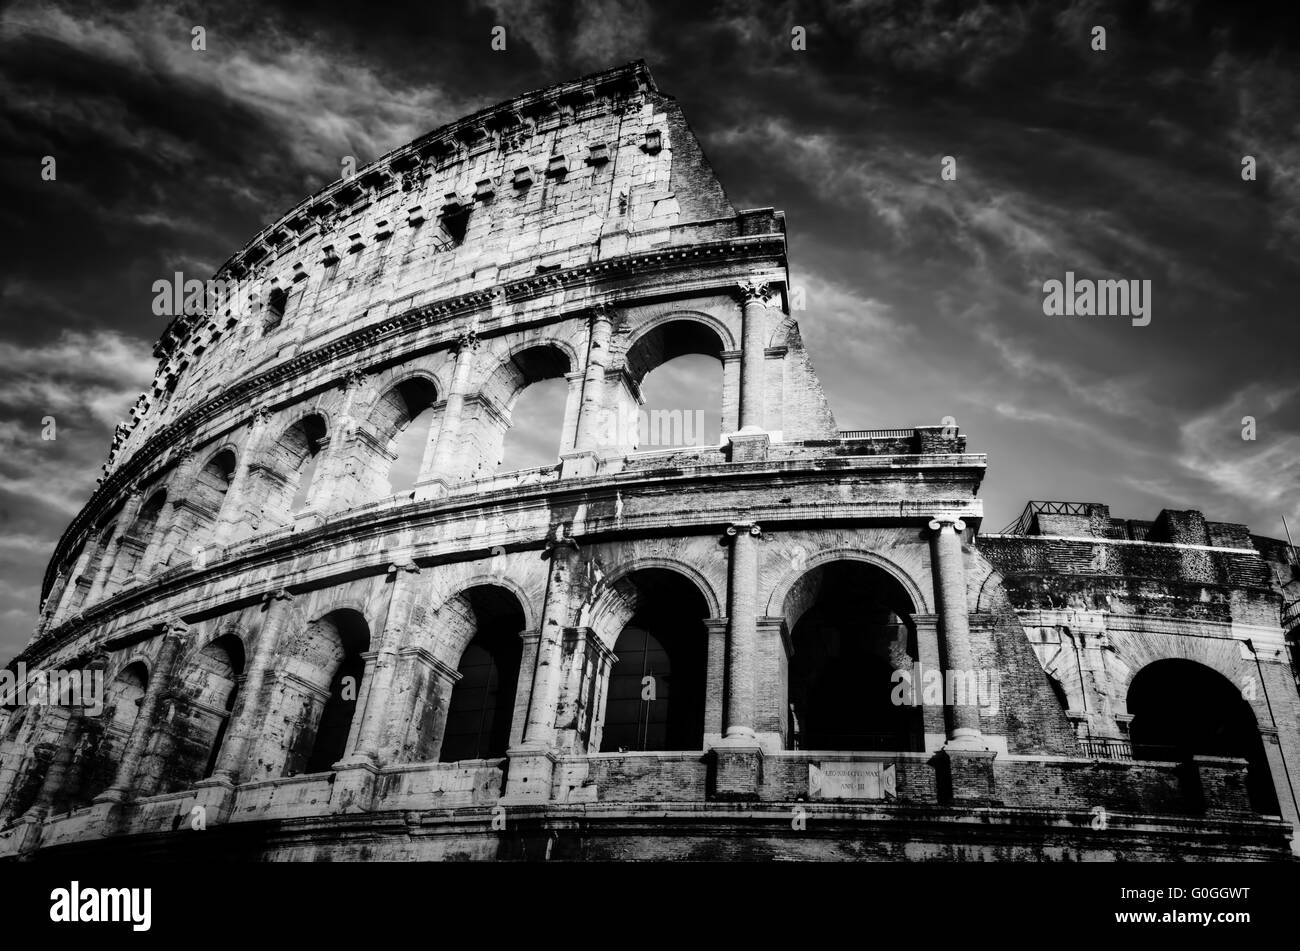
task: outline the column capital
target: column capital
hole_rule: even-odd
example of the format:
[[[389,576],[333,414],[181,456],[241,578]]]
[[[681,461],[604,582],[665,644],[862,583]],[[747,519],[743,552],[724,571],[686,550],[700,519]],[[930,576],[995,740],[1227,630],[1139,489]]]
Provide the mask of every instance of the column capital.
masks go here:
[[[358,368],[352,368],[345,373],[342,383],[343,389],[359,389],[365,386],[369,381],[369,377],[366,372]]]
[[[248,428],[257,428],[268,424],[272,416],[272,412],[269,407],[263,405],[254,408],[251,413],[247,424]]]
[[[774,292],[771,285],[767,280],[759,278],[750,278],[737,283],[732,290],[733,294],[742,305],[753,303],[760,303],[766,306],[774,295]]]
[[[725,536],[732,537],[742,534],[748,534],[755,537],[761,536],[762,532],[761,527],[757,522],[747,521],[732,523],[725,531]]]
[[[452,345],[452,350],[458,354],[467,348],[472,352],[476,351],[480,344],[480,339],[475,329],[470,329],[457,335]]]
[[[928,523],[928,527],[933,531],[940,532],[949,528],[959,534],[965,530],[966,525],[963,519],[956,515],[948,513],[943,513],[934,515]]]
[[[160,621],[156,626],[161,632],[163,637],[175,640],[183,640],[191,634],[191,627],[177,616],[170,616]]]
[[[262,596],[261,601],[268,609],[277,602],[284,601],[292,602],[295,596],[286,589],[282,588],[274,591],[267,592]]]
[[[397,577],[404,573],[409,574],[419,574],[421,569],[413,560],[400,563],[390,563],[386,569],[386,575],[393,577]]]
[[[590,323],[603,322],[608,322],[613,323],[617,315],[614,307],[605,303],[599,303],[591,306],[587,310],[587,318]]]

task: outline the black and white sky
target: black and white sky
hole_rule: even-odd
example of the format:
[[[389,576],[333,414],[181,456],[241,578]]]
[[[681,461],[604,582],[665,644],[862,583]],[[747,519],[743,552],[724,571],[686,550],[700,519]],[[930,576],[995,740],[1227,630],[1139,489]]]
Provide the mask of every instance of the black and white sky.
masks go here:
[[[842,429],[904,427],[955,418],[975,451],[989,453],[985,530],[1010,522],[1029,498],[1109,502],[1115,515],[1152,519],[1162,507],[1189,508],[1280,538],[1283,517],[1300,530],[1300,285],[1300,23],[1293,1],[1216,4],[1167,0],[856,0],[848,3],[609,0],[459,0],[403,4],[306,2],[73,4],[19,0],[0,9],[0,230],[6,242],[0,270],[0,656],[11,656],[32,634],[42,573],[59,535],[93,490],[114,429],[153,375],[152,345],[164,324],[151,310],[153,282],[177,272],[206,277],[269,221],[340,175],[343,155],[366,162],[464,114],[550,83],[643,57],[662,91],[677,97],[735,206],[786,210],[793,282],[806,293],[801,329]],[[1152,281],[1152,322],[1044,316],[1043,283],[1066,275]],[[665,402],[686,408],[708,398],[692,365],[661,370]],[[56,157],[57,180],[41,180],[42,157]],[[495,25],[507,27],[505,52],[489,47]],[[957,180],[940,179],[942,157],[956,158]],[[1256,158],[1257,180],[1242,181],[1242,156]],[[42,417],[57,418],[57,440],[42,440]],[[207,50],[191,49],[193,26],[205,27]],[[806,29],[806,50],[791,49],[793,27]],[[1256,418],[1256,439],[1242,439],[1243,416]],[[1106,27],[1106,51],[1092,49],[1096,25]]]

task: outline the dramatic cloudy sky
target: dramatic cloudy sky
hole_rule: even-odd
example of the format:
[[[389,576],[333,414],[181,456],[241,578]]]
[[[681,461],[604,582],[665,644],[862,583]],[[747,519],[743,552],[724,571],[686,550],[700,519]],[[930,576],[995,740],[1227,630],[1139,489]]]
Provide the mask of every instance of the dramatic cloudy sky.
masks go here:
[[[260,227],[339,174],[341,155],[367,161],[467,112],[545,84],[644,57],[662,90],[678,97],[735,205],[786,210],[794,281],[807,291],[801,324],[842,429],[936,424],[950,414],[989,460],[986,531],[1012,520],[1028,498],[1108,501],[1117,515],[1152,519],[1161,507],[1193,507],[1277,537],[1283,514],[1300,529],[1300,306],[1300,78],[1296,30],[1275,13],[1294,4],[1102,0],[1001,3],[864,0],[845,4],[556,0],[413,3],[406,7],[361,3],[64,4],[18,0],[0,11],[0,226],[7,245],[0,273],[0,658],[31,635],[42,572],[58,535],[92,490],[113,429],[152,376],[151,344],[163,327],[150,311],[152,281],[176,271],[210,273]],[[1114,318],[1049,318],[1042,313],[1042,282],[1065,273],[1152,281],[1154,300],[1149,327]],[[1258,181],[1241,181],[1241,157],[1257,157]],[[489,50],[495,24],[507,27],[507,51]],[[1092,26],[1107,27],[1107,51],[1090,49]],[[944,155],[957,158],[957,181],[939,180]],[[207,52],[191,51],[192,26],[206,28]],[[57,181],[40,180],[44,155],[57,158]],[[807,28],[807,51],[790,49],[793,26]],[[41,440],[41,418],[56,417],[58,439]],[[1241,439],[1244,415],[1256,417],[1258,439]]]

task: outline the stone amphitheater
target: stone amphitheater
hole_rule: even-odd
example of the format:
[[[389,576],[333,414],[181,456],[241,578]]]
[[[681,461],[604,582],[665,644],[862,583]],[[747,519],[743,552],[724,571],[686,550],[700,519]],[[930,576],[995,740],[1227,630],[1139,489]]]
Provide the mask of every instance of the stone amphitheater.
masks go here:
[[[840,432],[799,335],[782,212],[733,208],[677,104],[638,62],[524,95],[432,132],[311,196],[254,237],[215,277],[238,292],[173,320],[157,345],[157,378],[118,431],[99,487],[59,541],[44,581],[39,629],[7,669],[18,681],[58,670],[103,679],[103,710],[53,694],[0,708],[0,858],[15,860],[106,854],[239,860],[494,859],[1292,859],[1296,849],[1300,700],[1293,671],[1300,588],[1292,548],[1193,511],[1162,510],[1152,522],[1116,518],[1099,502],[1035,502],[1003,533],[981,532],[985,460],[951,424]],[[714,444],[641,451],[635,425],[647,374],[685,354],[717,361],[720,435]],[[502,444],[529,386],[561,379],[568,395],[552,465],[503,472]],[[419,434],[418,472],[399,490],[392,479],[398,441]]]

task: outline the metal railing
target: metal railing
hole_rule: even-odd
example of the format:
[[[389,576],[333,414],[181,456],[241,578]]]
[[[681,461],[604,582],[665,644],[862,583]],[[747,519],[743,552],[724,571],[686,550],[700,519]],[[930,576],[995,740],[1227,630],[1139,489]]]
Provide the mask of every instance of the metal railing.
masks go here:
[[[882,439],[911,438],[915,435],[915,429],[903,429],[859,430],[843,430],[838,433],[839,439]]]
[[[1099,759],[1132,760],[1134,756],[1130,741],[1126,739],[1100,738],[1087,737],[1078,739],[1083,753],[1089,757]]]
[[[999,534],[1010,535],[1026,535],[1032,525],[1034,517],[1040,513],[1045,514],[1083,516],[1089,515],[1089,506],[1093,503],[1083,502],[1039,501],[1029,501],[1019,517],[1001,530]]]

